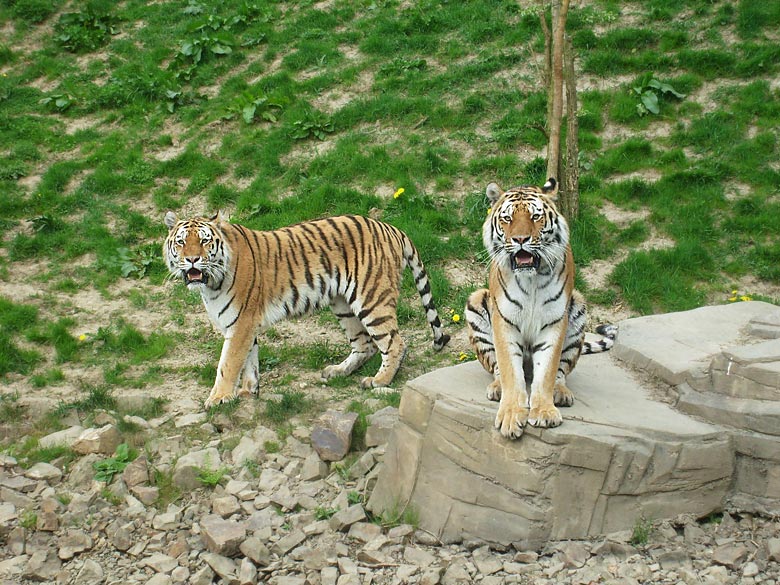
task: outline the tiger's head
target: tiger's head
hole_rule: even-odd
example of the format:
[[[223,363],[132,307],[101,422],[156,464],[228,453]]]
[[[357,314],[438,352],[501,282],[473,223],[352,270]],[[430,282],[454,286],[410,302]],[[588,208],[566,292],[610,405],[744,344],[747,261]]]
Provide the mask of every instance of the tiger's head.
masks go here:
[[[486,194],[491,204],[491,211],[483,225],[483,241],[486,249],[495,263],[499,264],[506,263],[514,273],[525,271],[538,271],[543,264],[550,268],[564,259],[569,242],[569,232],[567,223],[554,204],[557,199],[558,187],[555,178],[549,178],[543,187],[529,186],[519,186],[503,192],[497,184],[492,183],[487,186]]]
[[[189,289],[197,289],[201,287],[219,288],[229,267],[230,256],[219,226],[222,219],[221,215],[217,214],[210,218],[195,218],[187,220],[177,220],[176,214],[170,211],[165,214],[164,223],[170,229],[163,248],[165,263],[173,276],[180,276]]]

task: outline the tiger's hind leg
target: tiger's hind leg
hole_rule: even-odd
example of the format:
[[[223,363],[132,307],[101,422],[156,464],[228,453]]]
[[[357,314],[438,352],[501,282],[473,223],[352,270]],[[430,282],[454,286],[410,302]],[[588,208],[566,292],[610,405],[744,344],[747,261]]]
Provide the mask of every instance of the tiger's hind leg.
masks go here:
[[[486,371],[494,375],[494,381],[488,385],[486,393],[487,398],[492,401],[500,401],[502,390],[496,357],[491,320],[488,289],[479,289],[469,296],[464,312],[468,333],[469,341],[475,352],[477,358]]]
[[[346,301],[341,297],[336,297],[331,304],[331,308],[339,320],[351,344],[351,354],[339,364],[327,366],[322,373],[322,379],[328,380],[334,377],[349,375],[361,366],[376,353],[377,349],[368,333],[361,322],[353,313]]]
[[[566,377],[574,368],[579,358],[584,340],[584,331],[586,319],[586,307],[585,302],[581,294],[575,290],[569,305],[567,330],[556,375],[554,391],[554,405],[559,406],[571,406],[574,402],[574,395],[566,385]]]
[[[242,376],[242,384],[239,392],[239,396],[254,395],[258,393],[259,389],[259,359],[258,352],[259,348],[256,338],[244,364]]]
[[[382,356],[382,363],[375,376],[362,378],[360,385],[364,388],[380,388],[389,386],[398,371],[405,356],[406,346],[398,330],[395,301],[373,306],[370,314],[365,315],[360,319],[363,326]]]

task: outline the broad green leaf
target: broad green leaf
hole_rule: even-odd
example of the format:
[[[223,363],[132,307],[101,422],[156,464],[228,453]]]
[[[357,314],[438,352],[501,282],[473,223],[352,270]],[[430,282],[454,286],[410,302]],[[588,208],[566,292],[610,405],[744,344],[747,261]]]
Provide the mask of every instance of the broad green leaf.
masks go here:
[[[649,91],[645,91],[641,97],[642,104],[646,107],[648,111],[654,114],[658,114],[660,112],[657,95],[653,92]]]

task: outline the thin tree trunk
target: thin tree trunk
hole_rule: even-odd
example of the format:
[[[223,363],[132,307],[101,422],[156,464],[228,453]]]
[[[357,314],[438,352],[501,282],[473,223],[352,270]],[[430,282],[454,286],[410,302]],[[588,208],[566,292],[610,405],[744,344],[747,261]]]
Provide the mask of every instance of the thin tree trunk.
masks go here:
[[[551,81],[552,71],[552,39],[550,30],[547,23],[545,5],[544,1],[542,1],[539,13],[540,22],[544,37],[544,63],[542,83],[547,90],[547,118],[546,116],[547,126],[545,136],[548,140],[548,149],[549,147],[549,128],[552,117],[553,93]]]
[[[566,143],[566,158],[565,171],[563,179],[563,192],[561,196],[561,212],[570,220],[576,218],[579,212],[579,181],[578,152],[578,114],[577,80],[574,65],[574,53],[571,38],[566,36],[565,40],[564,63],[564,74],[566,89],[567,130]]]
[[[548,154],[547,168],[549,177],[554,177],[560,180],[560,145],[561,123],[563,112],[563,64],[564,32],[569,3],[569,0],[553,0],[552,5],[553,30],[552,41],[552,68],[551,72],[552,100],[552,107],[549,131]]]

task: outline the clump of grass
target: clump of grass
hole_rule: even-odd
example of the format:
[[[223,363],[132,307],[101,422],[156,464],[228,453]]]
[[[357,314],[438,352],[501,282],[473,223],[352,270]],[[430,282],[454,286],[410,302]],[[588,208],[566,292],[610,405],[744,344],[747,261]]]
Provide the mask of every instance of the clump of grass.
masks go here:
[[[216,487],[230,470],[226,467],[221,467],[217,469],[202,468],[198,470],[197,478],[204,486],[211,487]]]
[[[419,511],[413,505],[409,504],[402,506],[398,502],[394,502],[391,506],[387,508],[380,513],[372,516],[371,521],[387,529],[404,524],[409,525],[415,528],[419,527]]]
[[[645,545],[649,542],[649,538],[653,527],[652,522],[643,516],[640,516],[636,521],[633,528],[630,543],[634,545]]]
[[[264,417],[272,423],[279,425],[286,423],[291,417],[309,412],[313,407],[313,402],[303,392],[297,391],[281,391],[279,400],[270,399],[266,400],[266,407]]]

